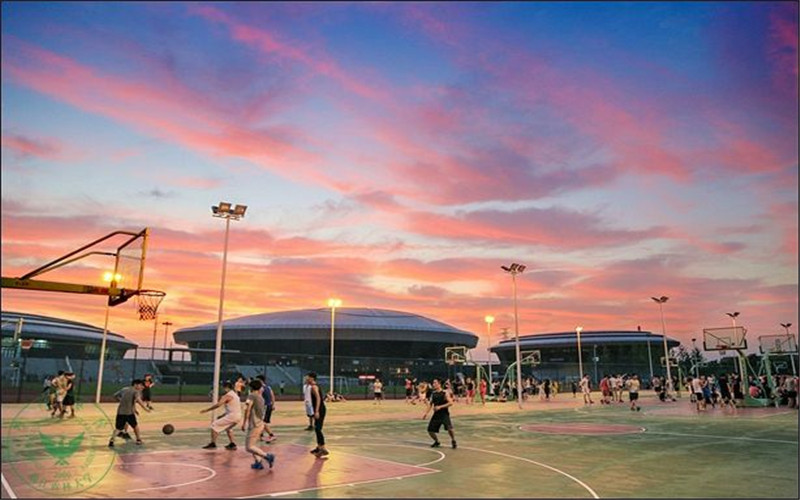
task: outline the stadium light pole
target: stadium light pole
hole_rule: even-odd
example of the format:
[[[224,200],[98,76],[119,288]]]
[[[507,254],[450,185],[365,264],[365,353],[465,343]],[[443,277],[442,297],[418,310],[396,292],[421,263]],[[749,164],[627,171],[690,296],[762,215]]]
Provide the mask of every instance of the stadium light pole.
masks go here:
[[[522,410],[522,387],[521,366],[519,336],[519,328],[518,315],[517,298],[516,275],[522,273],[526,268],[526,266],[517,263],[513,263],[509,266],[501,266],[501,269],[512,275],[515,330],[515,347],[517,378],[516,390],[517,394],[518,406]]]
[[[223,308],[229,235],[230,221],[233,220],[237,221],[244,217],[247,207],[248,206],[236,204],[233,208],[231,203],[225,202],[220,202],[218,206],[211,207],[213,217],[225,219],[226,223],[224,243],[221,282],[215,348],[215,357],[212,402],[215,405],[219,399],[219,383],[221,367],[222,331]],[[215,412],[211,411],[211,419],[214,420],[215,416]]]
[[[796,349],[795,353],[790,353],[789,357],[791,361],[793,375],[796,376],[797,374],[794,358],[797,354],[797,346],[795,341],[795,349]],[[785,329],[787,337],[794,339],[794,336],[789,333],[789,329],[792,325],[792,323],[779,323]]]
[[[328,301],[328,305],[331,310],[331,334],[330,357],[330,392],[331,398],[333,398],[334,390],[334,344],[335,322],[335,314],[336,308],[342,306],[342,300],[335,298],[330,298]]]
[[[169,327],[173,325],[173,322],[167,321],[165,321],[161,323],[165,327],[164,338],[164,349],[165,351],[167,347],[168,331]]]
[[[736,319],[740,314],[740,312],[733,312],[729,313],[725,313],[732,319],[733,333],[735,336],[736,330]],[[738,350],[736,350],[737,356],[736,355],[737,361],[736,365],[739,377],[743,377],[742,372],[742,366],[740,354]]]
[[[696,345],[696,338],[691,339],[693,347],[692,355],[694,361],[695,373],[695,378],[699,378],[699,366],[698,351]]]
[[[577,340],[578,361],[579,365],[579,375],[578,380],[580,381],[583,377],[582,361],[581,342],[581,333],[584,327],[578,326],[575,328]]]
[[[655,297],[651,297],[659,306],[662,325],[662,335],[665,359],[667,382],[666,380],[667,393],[670,398],[672,396],[673,388],[673,383],[672,383],[669,352],[667,342],[666,331],[663,310],[663,304],[669,300],[669,297],[665,296],[661,296],[660,298]]]
[[[110,303],[107,299],[105,310],[104,330],[101,345],[95,400],[96,405],[100,403],[102,388],[102,384],[104,369],[104,365],[110,310]],[[111,288],[116,288],[118,282],[121,281],[122,277],[119,273],[105,272],[103,278],[104,281],[109,282]]]
[[[492,395],[494,395],[492,380],[492,374],[491,351],[491,326],[495,319],[494,316],[486,315],[484,319],[487,325],[488,360],[488,364],[489,376],[488,375],[489,393]]]

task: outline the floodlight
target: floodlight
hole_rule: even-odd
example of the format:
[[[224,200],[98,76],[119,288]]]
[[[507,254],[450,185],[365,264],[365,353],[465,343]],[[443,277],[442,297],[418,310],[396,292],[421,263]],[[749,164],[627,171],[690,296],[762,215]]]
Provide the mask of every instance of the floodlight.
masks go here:
[[[244,216],[247,206],[245,205],[241,205],[238,204],[234,207],[233,214],[239,216]]]
[[[219,205],[219,211],[228,213],[231,209],[231,203],[225,202],[220,202]]]

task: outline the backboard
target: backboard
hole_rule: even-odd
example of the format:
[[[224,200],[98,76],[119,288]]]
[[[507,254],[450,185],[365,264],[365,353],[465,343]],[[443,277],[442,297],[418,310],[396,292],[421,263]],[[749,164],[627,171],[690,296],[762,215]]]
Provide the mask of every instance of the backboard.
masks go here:
[[[468,350],[466,346],[454,346],[450,347],[445,347],[445,362],[450,365],[463,364],[467,363],[467,350]]]
[[[670,357],[670,367],[678,367],[678,360],[675,358]],[[660,362],[662,367],[666,367],[665,357],[661,355],[660,360]]]
[[[109,234],[62,256],[20,277],[2,277],[2,287],[41,291],[102,295],[107,296],[110,306],[121,304],[141,291],[144,274],[147,243],[150,229],[146,228],[138,232],[116,231]],[[106,271],[106,284],[84,284],[47,281],[34,278],[94,255],[114,257],[113,269],[108,265]],[[122,236],[126,238],[112,251],[89,250],[96,247],[107,240]],[[98,271],[98,281],[101,281],[102,272]]]
[[[759,349],[761,354],[796,354],[798,351],[796,342],[794,336],[790,334],[789,335],[783,334],[785,335],[771,335],[759,336]]]
[[[746,329],[740,325],[736,327],[709,328],[703,329],[703,347],[705,351],[743,350],[747,348],[746,335]]]
[[[532,350],[530,351],[524,351],[520,352],[520,365],[527,365],[536,366],[541,364],[541,350]]]

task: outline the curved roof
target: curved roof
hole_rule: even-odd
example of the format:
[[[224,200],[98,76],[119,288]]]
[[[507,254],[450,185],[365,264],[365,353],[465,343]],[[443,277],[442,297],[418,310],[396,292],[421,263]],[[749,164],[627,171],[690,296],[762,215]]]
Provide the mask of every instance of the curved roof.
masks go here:
[[[452,342],[470,346],[477,345],[477,336],[471,333],[432,319],[412,313],[382,309],[362,308],[336,308],[335,325],[337,339],[346,340],[349,332],[355,339],[368,340],[371,334],[383,340],[406,340],[440,342]],[[266,313],[236,318],[223,321],[223,328],[226,333],[226,338],[231,339],[231,334],[239,333],[233,339],[279,338],[283,332],[292,331],[295,336],[298,330],[306,332],[323,332],[326,339],[329,335],[331,326],[331,312],[329,308],[320,308]],[[209,333],[215,334],[217,326],[216,322],[178,330],[174,333],[176,341],[180,342],[206,340]],[[317,338],[314,334],[306,338]]]
[[[663,335],[645,331],[625,331],[612,330],[608,331],[581,331],[581,344],[614,345],[612,344],[632,344],[652,342],[663,343]],[[538,334],[520,336],[520,348],[567,347],[574,347],[577,342],[577,336],[575,331]],[[495,351],[515,348],[515,339],[506,339],[489,349]],[[678,340],[667,338],[668,347],[676,347],[681,344]]]
[[[15,323],[21,318],[23,319],[22,338],[37,338],[57,341],[61,340],[78,341],[97,343],[102,342],[103,329],[87,324],[64,319],[26,313],[2,311],[2,337],[13,336],[16,327]],[[136,343],[125,338],[122,335],[108,331],[107,341],[121,348],[131,349],[137,347]]]

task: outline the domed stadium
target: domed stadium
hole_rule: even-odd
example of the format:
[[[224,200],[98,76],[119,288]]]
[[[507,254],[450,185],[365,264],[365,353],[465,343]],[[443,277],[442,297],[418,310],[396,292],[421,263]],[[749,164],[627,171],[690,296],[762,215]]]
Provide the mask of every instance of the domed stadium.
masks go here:
[[[366,308],[336,308],[334,330],[335,376],[352,378],[364,374],[373,374],[385,377],[401,377],[409,373],[418,376],[444,368],[444,347],[461,346],[473,348],[477,345],[478,336],[432,319],[406,312]],[[275,365],[316,371],[322,375],[328,374],[331,345],[331,309],[319,308],[259,314],[223,321],[222,349],[225,364],[248,365]],[[176,330],[173,337],[177,343],[187,345],[200,362],[213,362],[217,322]]]

